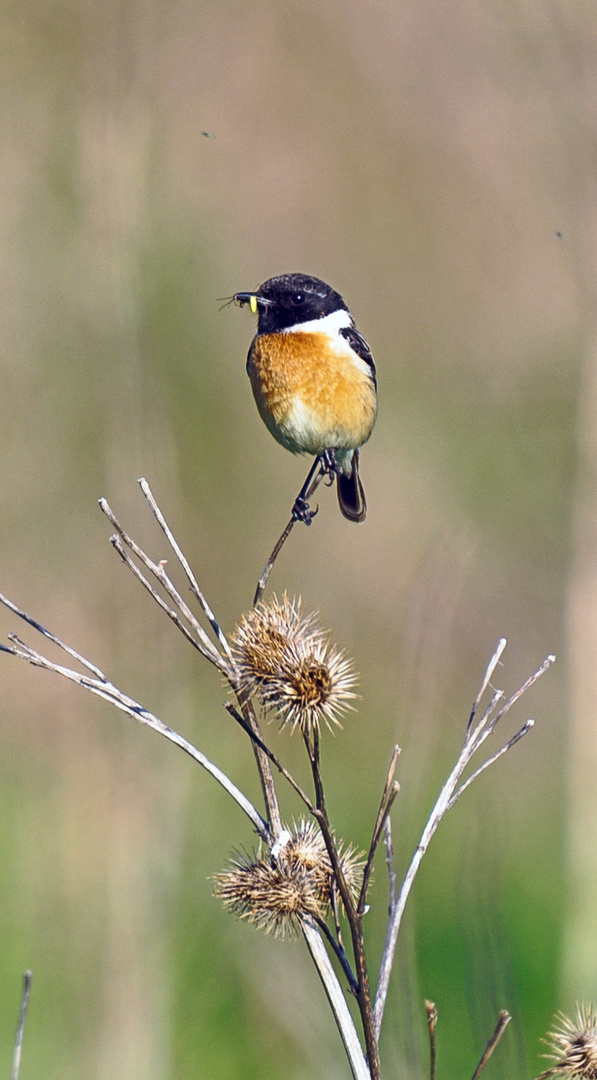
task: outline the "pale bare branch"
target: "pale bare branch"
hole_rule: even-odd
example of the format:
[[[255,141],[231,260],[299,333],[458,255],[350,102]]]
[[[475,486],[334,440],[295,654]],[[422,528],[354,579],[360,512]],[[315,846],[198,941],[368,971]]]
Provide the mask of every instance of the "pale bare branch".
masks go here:
[[[211,626],[214,633],[228,659],[230,666],[234,670],[234,660],[226,637],[222,630],[195,577],[189,564],[165,519],[153,495],[149,484],[145,478],[141,477],[138,482],[145,497],[160,526],[182,567],[194,594]]]
[[[196,636],[196,640],[191,639],[188,633],[184,635],[194,643],[198,650],[231,680],[233,679],[233,670],[228,662],[218,651],[208,637],[205,631],[172,582],[165,569],[164,562],[155,563],[129,535],[117,519],[106,500],[102,498],[99,502],[100,508],[117,531],[123,543],[156,579],[174,603],[183,617],[188,623]],[[136,571],[137,576],[156,600],[158,596],[141,573]],[[130,570],[135,568],[130,559],[125,559],[121,545],[116,544],[113,539],[114,545]],[[170,613],[170,609],[165,608]]]
[[[268,843],[271,839],[267,823],[248,799],[225,774],[193,745],[133,699],[129,697],[108,681],[103,674],[98,678],[94,678],[53,662],[11,634],[9,638],[13,646],[10,651],[16,656],[26,660],[33,665],[60,675],[113,705],[139,722],[151,728],[179,747],[199,764],[221,785],[248,817],[258,834]],[[90,665],[81,658],[81,662]]]
[[[16,1037],[13,1060],[12,1080],[18,1080],[19,1076],[24,1029],[26,1018],[31,986],[32,976],[31,971],[26,971],[24,976],[22,1000]]]
[[[495,690],[490,702],[483,715],[473,728],[473,723],[484,692],[489,688],[491,678],[506,646],[506,639],[501,639],[491,659],[472,707],[464,741],[460,754],[438,797],[410,863],[397,898],[391,909],[381,966],[374,1011],[375,1035],[379,1038],[399,930],[407,899],[424,855],[435,832],[443,817],[470,783],[517,743],[530,729],[532,722],[525,724],[515,736],[491,758],[476,770],[475,774],[459,788],[460,781],[471,760],[487,738],[495,729],[496,725],[520,698],[554,662],[555,657],[549,655],[539,667],[505,703],[496,711],[498,702],[504,697],[501,691]]]

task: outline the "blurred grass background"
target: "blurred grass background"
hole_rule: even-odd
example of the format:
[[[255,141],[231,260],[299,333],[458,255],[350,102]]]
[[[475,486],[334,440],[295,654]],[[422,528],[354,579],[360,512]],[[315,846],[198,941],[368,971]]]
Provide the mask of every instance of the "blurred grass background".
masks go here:
[[[134,481],[146,475],[226,630],[245,608],[307,467],[273,443],[257,415],[243,368],[254,320],[217,300],[279,273],[298,270],[321,276],[344,294],[379,363],[380,417],[361,464],[370,510],[363,528],[348,526],[325,490],[314,528],[296,530],[272,577],[272,588],[302,595],[357,662],[362,694],[358,715],[324,745],[330,805],[340,836],[366,845],[393,743],[403,745],[394,826],[398,868],[405,868],[438,789],[457,753],[470,704],[498,637],[510,639],[499,684],[510,691],[551,651],[559,663],[528,696],[504,736],[531,715],[539,721],[533,733],[468,793],[434,839],[413,894],[386,1016],[382,1050],[388,1077],[426,1075],[425,996],[438,1004],[441,1075],[470,1076],[502,1006],[516,1018],[485,1075],[522,1077],[540,1072],[539,1043],[555,1009],[597,992],[594,674],[596,650],[595,233],[597,14],[589,2],[366,1],[218,0],[103,0],[8,0],[0,14],[3,102],[0,114],[0,330],[0,588],[215,760],[258,799],[251,753],[220,707],[224,689],[140,592],[114,555],[96,499],[104,494],[131,532],[159,558],[165,553]],[[181,754],[58,680],[3,658],[0,723],[0,1060],[9,1068],[23,970],[35,971],[21,1076],[134,1080],[346,1077],[348,1067],[303,945],[266,940],[219,909],[209,879],[234,847],[253,843],[245,823],[219,790]],[[383,942],[387,885],[380,860],[368,930],[374,972]],[[301,772],[300,745],[284,744],[288,761]],[[4,613],[0,628],[28,634]]]

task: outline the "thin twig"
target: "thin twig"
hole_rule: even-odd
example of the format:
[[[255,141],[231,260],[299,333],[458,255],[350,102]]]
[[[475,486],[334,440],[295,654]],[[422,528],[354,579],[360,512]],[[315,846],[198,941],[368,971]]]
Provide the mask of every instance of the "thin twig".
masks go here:
[[[232,669],[210,640],[205,631],[172,582],[166,572],[163,562],[155,563],[125,530],[111,509],[106,499],[102,498],[98,501],[100,507],[119,535],[122,541],[143,565],[156,579],[164,589],[193,630],[197,637],[195,644],[199,651],[230,679],[232,676]],[[156,599],[156,594],[144,577],[138,571],[136,575]],[[123,552],[112,540],[114,545],[123,558]],[[126,565],[131,569],[131,561],[124,559]],[[170,613],[171,609],[164,608]]]
[[[167,604],[145,575],[141,571],[126,550],[120,535],[116,534],[109,538],[112,545],[128,568],[187,639],[200,653],[226,674],[227,670],[221,659],[207,638],[202,643],[198,642],[182,620],[178,613]]]
[[[436,1007],[434,1003],[427,1000],[425,1003],[429,1035],[430,1047],[430,1080],[435,1080],[436,1074],[436,1048],[435,1033],[438,1015]]]
[[[511,1019],[510,1014],[505,1010],[501,1010],[496,1027],[492,1035],[473,1075],[472,1080],[477,1080],[493,1053],[507,1026]]]
[[[351,993],[356,996],[358,989],[358,984],[351,967],[341,942],[336,939],[322,917],[315,920],[319,928],[326,938],[333,950],[348,980]]]
[[[334,923],[334,927],[338,943],[344,949],[343,937],[340,922],[340,909],[338,889],[335,880],[332,875],[330,895],[330,904]]]
[[[233,690],[237,692],[236,665],[228,643],[190,568],[157,503],[146,480],[142,478],[139,482],[144,495],[186,575],[192,590],[224,651],[224,655],[218,651],[166,572],[164,562],[155,563],[129,535],[118,520],[105,499],[99,499],[99,506],[116,529],[118,536],[110,538],[112,543],[127,566],[196,649],[225,675]],[[253,747],[265,801],[270,828],[275,837],[280,829],[280,815],[273,777],[267,758],[257,746]],[[141,571],[125,549],[125,545],[159,583],[174,604],[178,612],[168,606],[149,580]],[[257,721],[249,702],[246,708],[249,721],[256,734],[260,734]],[[192,628],[190,633],[183,619]]]
[[[257,585],[253,601],[253,606],[259,603],[265,590],[270,574],[283,546],[288,538],[294,526],[299,519],[293,514],[275,545]],[[311,469],[303,488],[307,487],[304,497],[307,502],[313,496],[327,472],[326,468],[318,457]],[[314,476],[311,475],[318,469]]]
[[[248,722],[231,702],[225,702],[224,707],[227,711],[251,739],[267,756],[271,762],[292,787],[305,804],[311,814],[315,812],[315,806],[300,786],[267,745],[262,739],[252,728]]]
[[[270,831],[267,823],[248,799],[225,774],[204,755],[185,739],[134,700],[121,692],[102,675],[100,679],[91,678],[76,671],[54,663],[11,634],[9,638],[13,644],[12,653],[35,666],[59,674],[113,705],[139,722],[153,729],[183,750],[207,771],[224,789],[244,812],[250,820],[258,834],[267,842],[271,840]]]
[[[463,793],[474,781],[478,776],[493,764],[519,741],[523,738],[534,725],[534,721],[530,718],[518,732],[491,757],[480,766],[457,790],[448,803],[447,810],[451,809],[454,804]]]
[[[141,477],[138,482],[149,505],[181,565],[190,584],[191,589],[194,594],[210,624],[215,635],[226,655],[231,666],[234,667],[234,661],[228,641],[196,580],[189,563],[181,550],[158,505],[151,491],[149,484],[145,478]]]
[[[392,755],[381,799],[377,818],[373,832],[368,855],[363,874],[363,879],[357,909],[358,913],[363,913],[365,906],[367,893],[370,881],[374,857],[380,840],[385,822],[394,800],[400,789],[400,785],[394,782],[395,769],[401,751],[399,746],[395,746]]]
[[[500,719],[505,715],[527,690],[529,690],[534,684],[555,662],[556,656],[550,653],[532,675],[515,691],[499,710],[489,725],[489,734],[492,733]]]
[[[15,1042],[13,1061],[12,1080],[18,1080],[20,1068],[21,1055],[24,1031],[31,986],[32,976],[31,971],[26,971],[24,976],[22,997],[20,1013]]]
[[[381,966],[374,1011],[375,1035],[379,1038],[399,930],[406,902],[423,857],[435,832],[444,816],[462,792],[470,785],[466,782],[459,791],[460,780],[469,763],[486,739],[495,729],[497,723],[552,664],[556,658],[550,655],[508,700],[495,712],[498,702],[503,696],[501,691],[494,691],[492,698],[480,721],[472,726],[483,693],[478,693],[472,708],[462,749],[450,775],[443,786],[414,853],[395,903],[391,909]],[[482,692],[489,686],[491,677],[505,648],[505,639],[501,639],[487,669],[481,685]],[[527,723],[496,755],[477,770],[475,776],[479,776],[486,768],[520,740],[532,726]]]
[[[101,681],[107,682],[106,677],[98,667],[93,664],[57,637],[24,611],[20,609],[4,595],[0,594],[0,602],[20,618],[46,638],[51,641],[66,653],[92,673],[95,677]],[[3,647],[4,651],[11,652],[14,650]]]
[[[273,776],[267,755],[254,741],[252,745],[259,775],[267,813],[270,831],[275,839],[282,830],[281,818],[278,799]],[[255,735],[261,740],[261,730],[251,700],[246,700],[235,683],[234,690],[241,710]]]
[[[393,862],[393,848],[391,819],[388,814],[384,823],[384,840],[386,851],[386,863],[388,871],[389,887],[389,912],[390,914],[395,904],[396,890],[396,875]]]
[[[289,536],[297,521],[294,517],[291,517],[273,549],[266,565],[257,585],[253,601],[253,606],[259,603],[262,597],[266,587],[268,579],[278,556],[282,548]]]
[[[467,727],[467,736],[472,726],[478,707],[483,696],[500,661],[507,644],[507,639],[501,637],[495,651],[489,662],[478,692],[472,707]]]

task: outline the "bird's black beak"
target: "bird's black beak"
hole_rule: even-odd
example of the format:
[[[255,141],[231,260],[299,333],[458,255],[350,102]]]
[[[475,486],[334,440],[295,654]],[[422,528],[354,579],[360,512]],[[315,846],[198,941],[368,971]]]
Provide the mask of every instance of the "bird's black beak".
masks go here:
[[[248,292],[239,292],[233,295],[233,301],[241,307],[243,307],[248,304],[253,314],[257,313],[259,305],[267,306],[271,304],[272,301],[263,297],[256,293]]]

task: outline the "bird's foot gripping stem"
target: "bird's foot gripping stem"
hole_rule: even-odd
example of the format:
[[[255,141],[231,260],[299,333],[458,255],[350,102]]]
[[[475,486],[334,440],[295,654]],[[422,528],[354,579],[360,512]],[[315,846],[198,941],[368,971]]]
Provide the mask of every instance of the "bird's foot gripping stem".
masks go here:
[[[292,521],[301,521],[309,526],[318,512],[318,506],[313,511],[308,503],[310,499],[323,479],[327,478],[329,487],[333,484],[338,474],[342,471],[338,463],[333,449],[327,449],[317,456],[301,489],[294,503],[292,510]]]
[[[342,469],[337,460],[334,449],[326,449],[320,456],[319,460],[321,464],[322,473],[327,477],[327,486],[332,486],[337,476],[342,473]]]
[[[306,498],[299,494],[296,499],[292,509],[292,519],[295,521],[301,521],[309,526],[319,510],[319,506],[312,510]]]

